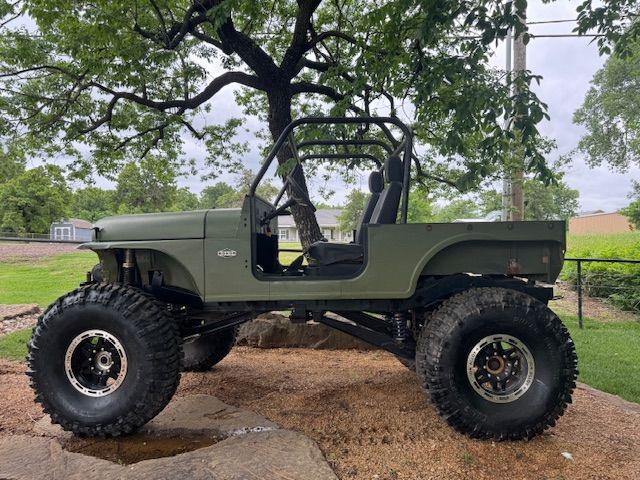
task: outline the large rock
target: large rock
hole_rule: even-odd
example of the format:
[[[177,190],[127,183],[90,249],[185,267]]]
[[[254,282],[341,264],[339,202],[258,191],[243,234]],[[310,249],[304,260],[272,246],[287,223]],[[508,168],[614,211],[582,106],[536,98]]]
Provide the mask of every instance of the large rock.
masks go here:
[[[253,412],[235,407],[227,404],[210,395],[191,395],[183,397],[176,396],[160,414],[144,426],[138,434],[157,438],[168,438],[182,436],[199,436],[214,439],[222,439],[245,433],[267,431],[277,429],[278,425]],[[34,433],[64,440],[73,438],[72,434],[63,430],[59,425],[51,423],[48,415],[38,421],[34,426]]]
[[[287,317],[274,313],[262,314],[254,320],[245,324],[240,329],[236,344],[262,348],[301,348],[324,349],[353,349],[368,350],[376,348],[349,335],[316,322],[299,323],[291,323]]]
[[[254,433],[233,437],[211,446],[172,457],[142,461],[133,465],[125,466],[77,453],[65,451],[56,440],[23,436],[7,437],[0,439],[0,478],[16,480],[57,480],[152,479],[229,480],[260,479],[264,480],[277,479],[333,480],[337,479],[315,443],[301,434],[285,430],[275,430],[261,433]]]
[[[0,479],[24,480],[39,479],[47,480],[136,479],[266,479],[299,479],[320,480],[337,478],[314,442],[300,433],[281,429],[274,423],[252,412],[227,405],[211,396],[196,395],[187,397],[176,397],[167,408],[135,436],[106,440],[82,440],[73,438],[56,426],[52,426],[47,418],[38,422],[36,432],[47,437],[12,436],[0,439]],[[118,451],[135,449],[161,439],[187,442],[195,437],[205,439],[205,447],[172,456],[144,460],[125,465],[68,450],[92,451],[98,454],[113,450],[114,442]]]

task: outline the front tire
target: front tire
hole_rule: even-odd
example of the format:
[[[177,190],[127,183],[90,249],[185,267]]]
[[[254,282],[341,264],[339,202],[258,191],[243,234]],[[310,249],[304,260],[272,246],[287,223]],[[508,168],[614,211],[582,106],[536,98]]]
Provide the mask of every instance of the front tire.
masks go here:
[[[546,305],[523,293],[503,288],[477,288],[458,294],[444,302],[433,315],[428,327],[422,331],[418,340],[416,358],[417,374],[438,412],[456,430],[473,438],[514,439],[530,439],[555,423],[565,410],[575,387],[577,359],[573,342],[561,321]]]
[[[170,401],[179,383],[181,355],[178,326],[162,304],[135,288],[105,284],[94,284],[82,287],[62,297],[49,307],[39,319],[29,344],[28,371],[36,398],[53,422],[80,436],[112,437],[133,432],[157,415]]]

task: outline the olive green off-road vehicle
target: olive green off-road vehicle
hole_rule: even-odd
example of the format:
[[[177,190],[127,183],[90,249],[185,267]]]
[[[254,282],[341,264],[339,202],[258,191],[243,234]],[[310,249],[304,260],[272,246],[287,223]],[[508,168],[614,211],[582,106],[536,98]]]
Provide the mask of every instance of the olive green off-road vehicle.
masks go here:
[[[565,245],[565,222],[407,223],[413,136],[407,127],[394,118],[309,118],[291,123],[270,151],[241,208],[112,217],[97,222],[93,241],[82,246],[96,252],[100,260],[83,286],[55,301],[40,318],[30,343],[29,372],[37,399],[54,422],[78,435],[113,436],[132,432],[159,413],[168,404],[178,385],[181,370],[206,370],[224,358],[233,347],[237,326],[266,311],[291,311],[292,321],[318,321],[387,350],[415,368],[417,378],[440,415],[456,430],[476,438],[512,439],[531,438],[555,423],[570,401],[577,373],[575,347],[564,325],[546,305],[552,297],[552,285],[561,270]],[[374,170],[369,177],[370,195],[351,243],[317,242],[288,266],[279,262],[278,216],[297,208],[314,208],[301,180],[302,164],[316,158],[368,162]],[[286,165],[281,192],[273,204],[255,195],[260,182],[278,163]],[[387,144],[369,132],[383,125],[385,133],[401,131],[402,141]],[[309,132],[335,134],[327,138],[309,140]],[[353,140],[335,139],[344,131],[358,133]]]

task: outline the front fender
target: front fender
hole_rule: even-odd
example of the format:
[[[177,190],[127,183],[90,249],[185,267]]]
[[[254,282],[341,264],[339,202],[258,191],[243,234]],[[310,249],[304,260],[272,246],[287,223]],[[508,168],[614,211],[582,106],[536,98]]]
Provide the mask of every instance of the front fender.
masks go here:
[[[136,260],[144,286],[150,282],[150,271],[162,271],[166,285],[182,288],[191,291],[202,298],[205,290],[203,239],[182,240],[142,241],[92,242],[82,244],[79,248],[92,250],[98,254],[105,270],[105,277],[107,281],[117,281],[119,274],[117,270],[116,254],[118,250],[130,249],[135,251]]]

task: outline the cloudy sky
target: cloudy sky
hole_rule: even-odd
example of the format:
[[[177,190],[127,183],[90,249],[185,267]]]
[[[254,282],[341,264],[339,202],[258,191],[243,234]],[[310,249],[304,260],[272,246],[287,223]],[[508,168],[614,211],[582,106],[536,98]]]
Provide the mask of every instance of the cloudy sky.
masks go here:
[[[543,76],[542,84],[536,90],[539,97],[548,104],[551,120],[544,123],[541,128],[543,135],[557,139],[558,149],[551,154],[550,161],[573,150],[583,132],[583,128],[573,124],[572,119],[573,112],[580,106],[594,74],[603,64],[605,59],[599,56],[596,45],[587,38],[544,38],[532,39],[527,48],[527,63],[530,70]],[[631,191],[631,179],[640,179],[640,168],[634,168],[625,174],[613,173],[605,167],[590,169],[579,157],[568,170],[565,178],[568,184],[580,192],[581,209],[614,211],[628,204],[627,194]],[[529,2],[528,19],[534,21],[575,19],[578,2],[563,0],[544,5],[540,0]],[[217,119],[239,113],[234,103],[230,88],[218,97],[215,110]],[[531,25],[530,30],[532,34],[570,33],[574,26],[573,22],[547,25]],[[497,68],[505,68],[505,45],[499,45],[496,50],[494,61]],[[199,159],[204,155],[203,146],[191,144],[187,147],[189,155]],[[198,191],[204,186],[197,178],[183,179],[182,184]],[[257,166],[258,159],[255,151],[246,159],[251,167]],[[255,129],[259,126],[256,120],[248,118],[248,126]],[[339,200],[342,195],[336,195],[335,200]]]
[[[556,139],[559,148],[551,154],[550,161],[573,150],[584,130],[572,123],[573,112],[580,106],[594,74],[603,64],[605,59],[599,56],[595,44],[590,43],[590,38],[544,38],[532,39],[528,46],[527,55],[528,69],[543,76],[542,85],[536,89],[538,96],[549,105],[550,120],[541,125],[543,135]],[[631,179],[640,180],[640,168],[634,168],[625,174],[614,173],[603,167],[591,169],[578,157],[570,167],[565,178],[568,184],[580,191],[581,210],[596,210],[614,211],[629,203],[627,195],[631,190]],[[576,15],[575,9],[579,1],[558,0],[547,5],[538,0],[529,1],[528,21],[536,21],[574,19]],[[215,106],[207,117],[202,119],[207,123],[218,123],[229,117],[241,115],[235,103],[232,89],[227,87],[215,97]],[[532,25],[530,30],[532,34],[571,33],[573,22],[547,25]],[[204,158],[206,154],[203,145],[190,141],[185,147],[188,156],[195,159]],[[198,193],[206,184],[196,177],[180,179],[180,184]],[[497,47],[493,61],[496,67],[505,68],[505,49],[503,44]],[[246,165],[255,170],[260,160],[258,153],[254,150],[245,159]],[[248,117],[245,126],[254,131],[260,128],[258,121]],[[332,200],[340,201],[345,193],[336,195]],[[220,180],[233,181],[229,176]],[[254,138],[248,137],[250,141],[255,144]],[[97,183],[107,186],[105,181]]]
[[[581,105],[594,73],[602,67],[605,59],[599,56],[596,45],[585,38],[540,38],[531,40],[528,46],[527,55],[528,69],[543,76],[543,81],[537,91],[540,98],[549,105],[550,121],[546,122],[541,129],[544,135],[557,139],[558,149],[553,155],[566,154],[573,149],[584,132],[582,128],[572,123],[573,112]],[[613,211],[628,204],[627,194],[631,191],[631,179],[640,180],[640,168],[634,168],[624,174],[613,173],[605,167],[590,169],[581,159],[576,159],[565,177],[568,184],[579,191],[582,211],[600,209],[607,211]],[[532,21],[575,18],[576,14],[575,9],[579,2],[561,0],[550,4],[534,1],[529,3],[528,18]],[[546,25],[532,25],[530,31],[535,34],[560,33],[569,33],[574,25],[569,23]],[[498,51],[495,60],[504,63],[504,52]]]

